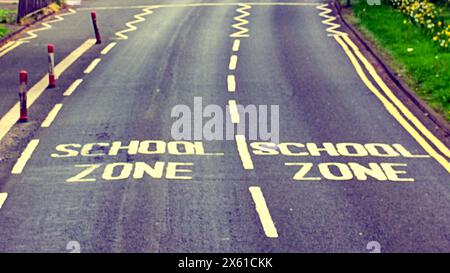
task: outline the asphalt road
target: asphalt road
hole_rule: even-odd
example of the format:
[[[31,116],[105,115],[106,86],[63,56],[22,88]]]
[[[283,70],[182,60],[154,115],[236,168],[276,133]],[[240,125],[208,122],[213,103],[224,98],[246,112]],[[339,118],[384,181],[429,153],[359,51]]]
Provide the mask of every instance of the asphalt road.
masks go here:
[[[161,4],[157,1],[99,1],[84,1],[78,12],[41,34],[35,41],[24,45],[0,59],[1,66],[12,73],[1,75],[2,85],[9,89],[16,88],[13,78],[20,65],[12,66],[21,55],[35,72],[34,83],[45,74],[45,54],[42,66],[30,64],[37,56],[26,52],[51,40],[59,42],[66,53],[61,53],[58,62],[92,35],[88,18],[90,10],[97,10],[105,41],[91,49],[60,77],[58,90],[46,92],[38,101],[29,125],[17,123],[11,132],[25,131],[27,135],[16,155],[23,159],[25,146],[40,140],[29,160],[24,162],[20,173],[3,173],[0,191],[9,195],[0,210],[0,252],[68,252],[67,243],[77,241],[83,252],[369,252],[367,246],[372,240],[378,243],[382,252],[450,252],[450,183],[447,142],[431,129],[429,134],[401,110],[394,111],[367,86],[374,85],[383,98],[388,98],[361,59],[354,64],[341,42],[351,46],[344,38],[330,36],[316,1],[295,5],[258,1],[265,4],[238,5],[236,1],[208,1],[211,5],[187,5],[198,1],[164,1],[164,6],[152,7],[134,31],[123,33],[129,39],[119,41],[114,33],[126,29],[125,23],[135,20],[132,16],[144,12],[139,5]],[[257,147],[257,142],[268,142],[260,138],[252,140],[248,129],[245,134],[250,157],[246,157],[245,149],[238,149],[238,140],[187,140],[177,146],[171,132],[175,119],[170,115],[176,105],[186,105],[194,112],[194,98],[201,98],[203,106],[217,105],[224,109],[231,99],[244,106],[279,106],[279,149]],[[64,105],[48,128],[38,128],[55,102]],[[76,78],[84,80],[69,97],[61,95]],[[241,24],[241,34],[233,25],[240,14],[248,23]],[[102,59],[90,73],[84,73],[87,66],[96,58]],[[235,76],[236,91],[230,92],[229,75]],[[15,99],[11,96],[1,102],[7,110]],[[363,67],[362,73],[370,79],[364,83],[355,67]],[[112,42],[117,43],[107,54],[99,53]],[[415,108],[405,101],[414,118],[419,115]],[[15,165],[17,157],[1,164]],[[246,122],[239,107],[240,123]],[[396,91],[390,82],[383,78],[388,87]],[[418,123],[428,125],[421,115]],[[192,125],[200,120],[192,117]]]

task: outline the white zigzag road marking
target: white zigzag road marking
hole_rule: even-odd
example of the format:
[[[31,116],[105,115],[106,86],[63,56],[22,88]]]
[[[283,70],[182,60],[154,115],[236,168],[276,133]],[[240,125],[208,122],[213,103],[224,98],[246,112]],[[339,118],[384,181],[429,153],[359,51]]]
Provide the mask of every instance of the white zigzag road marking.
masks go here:
[[[76,13],[76,11],[72,9],[69,9],[69,12],[64,14],[58,15],[55,16],[55,19],[45,22],[42,23],[43,27],[37,29],[31,30],[27,32],[28,36],[29,37],[25,37],[18,40],[20,42],[28,42],[33,39],[37,38],[39,36],[35,33],[38,32],[50,29],[53,27],[49,24],[55,23],[61,21],[62,21],[65,19],[62,17]]]
[[[323,4],[318,6],[315,8],[322,10],[322,12],[318,15],[327,19],[322,21],[322,23],[329,26],[329,27],[325,30],[330,33],[329,36],[333,36],[336,35],[341,36],[345,36],[349,35],[347,33],[336,30],[337,29],[341,27],[342,26],[334,22],[337,18],[333,16],[327,15],[332,12],[332,10],[328,8],[328,4]]]
[[[250,22],[249,21],[243,18],[250,16],[250,12],[245,11],[251,8],[251,5],[245,4],[239,4],[240,8],[239,7],[236,11],[242,14],[233,18],[237,21],[239,22],[232,25],[232,27],[238,30],[230,35],[230,37],[234,38],[238,38],[249,37],[248,31],[249,32],[248,28],[244,27],[246,25]]]
[[[126,23],[127,29],[120,31],[115,34],[118,40],[127,40],[128,38],[129,37],[123,34],[125,33],[132,32],[137,30],[137,27],[134,25],[147,20],[143,17],[152,14],[153,12],[150,8],[146,8],[142,10],[145,12],[136,15],[133,17],[137,19],[136,20]]]
[[[27,31],[26,33],[28,36],[20,39],[16,41],[10,41],[0,48],[0,57],[4,56],[5,55],[9,52],[21,45],[25,43],[28,43],[29,41],[38,37],[38,35],[34,33],[41,31],[49,29],[53,26],[49,24],[64,20],[64,16],[70,15],[75,13],[76,11],[72,9],[69,9],[69,12],[64,14],[58,15],[55,16],[56,19],[42,23],[43,27],[40,28]]]

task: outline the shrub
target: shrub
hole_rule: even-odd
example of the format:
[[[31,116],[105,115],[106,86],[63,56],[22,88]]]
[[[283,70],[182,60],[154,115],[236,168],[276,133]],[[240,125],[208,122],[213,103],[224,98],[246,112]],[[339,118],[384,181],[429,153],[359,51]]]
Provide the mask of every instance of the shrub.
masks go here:
[[[426,0],[421,1],[417,0],[388,0],[391,5],[396,8],[403,13],[408,16],[410,22],[421,26],[425,28],[427,32],[431,35],[433,40],[442,48],[447,49],[449,48],[450,40],[450,25],[447,25],[444,20],[440,15],[442,11],[433,3]]]

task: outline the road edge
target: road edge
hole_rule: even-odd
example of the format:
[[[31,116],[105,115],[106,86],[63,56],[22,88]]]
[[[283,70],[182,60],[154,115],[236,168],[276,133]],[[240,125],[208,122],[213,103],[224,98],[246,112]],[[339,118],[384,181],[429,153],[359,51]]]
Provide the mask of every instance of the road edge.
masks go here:
[[[18,29],[12,32],[1,38],[0,39],[0,46],[4,45],[7,42],[11,39],[18,35],[32,26],[60,12],[65,10],[67,8],[65,7],[60,7],[59,11],[55,11],[51,9],[49,9],[49,13],[44,15],[41,17],[35,20],[30,23],[25,24]],[[45,8],[39,9],[42,10],[48,7],[43,7]]]
[[[414,92],[400,79],[396,76],[392,69],[387,65],[376,51],[367,43],[358,30],[345,19],[341,12],[342,8],[341,3],[337,0],[331,0],[330,5],[336,14],[338,18],[352,33],[364,47],[373,57],[380,66],[389,77],[390,79],[407,98],[410,99],[413,104],[418,107],[419,110],[444,134],[446,138],[450,138],[450,124],[438,113],[429,106]]]

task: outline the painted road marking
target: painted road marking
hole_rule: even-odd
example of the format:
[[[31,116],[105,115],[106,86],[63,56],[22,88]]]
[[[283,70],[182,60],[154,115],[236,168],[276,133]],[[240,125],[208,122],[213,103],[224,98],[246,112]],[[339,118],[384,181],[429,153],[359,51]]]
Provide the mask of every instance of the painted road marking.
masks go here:
[[[117,45],[117,42],[111,42],[109,45],[104,48],[101,52],[102,55],[105,55],[109,53],[109,51]]]
[[[0,49],[0,57],[4,56],[5,55],[9,52],[16,48],[22,44],[24,43],[22,42],[17,41],[13,42],[8,42],[5,46]]]
[[[367,77],[355,56],[353,54],[345,42],[337,35],[335,35],[334,38],[343,49],[349,58],[355,69],[357,73],[365,84],[383,104],[386,110],[390,113],[425,150],[428,153],[434,158],[450,173],[450,163],[443,156],[436,152],[422,136],[409,124],[394,105],[386,99],[372,83]]]
[[[242,3],[239,3],[238,6],[239,6],[236,10],[236,11],[241,14],[238,16],[234,16],[234,20],[239,22],[234,24],[233,23],[232,27],[237,30],[234,33],[230,34],[230,37],[234,38],[241,37],[239,38],[249,37],[249,29],[245,27],[250,22],[247,20],[243,18],[250,16],[250,12],[245,11],[251,9],[251,5]]]
[[[189,4],[172,4],[150,5],[141,5],[119,6],[105,6],[101,7],[101,6],[94,8],[97,10],[111,10],[132,9],[139,9],[150,8],[154,9],[159,8],[172,8],[195,7],[209,7],[232,6],[236,6],[240,3],[191,3]],[[308,6],[315,7],[322,4],[321,3],[305,2],[301,3],[291,2],[248,2],[247,4],[253,6]],[[79,8],[76,10],[80,11],[87,10],[89,11],[93,8],[84,7],[86,8]]]
[[[51,23],[55,23],[61,21],[62,21],[65,19],[62,17],[76,13],[76,11],[72,9],[69,9],[69,12],[64,14],[54,16],[57,18],[46,22],[43,22],[42,25],[43,27],[37,29],[29,30],[26,34],[29,36],[18,40],[19,41],[23,42],[27,42],[38,37],[38,35],[34,33],[50,29],[52,28]]]
[[[41,125],[41,127],[46,128],[50,127],[52,123],[61,109],[63,105],[64,104],[56,104],[53,108],[49,113],[46,118]]]
[[[96,39],[88,39],[79,47],[71,53],[62,61],[55,67],[55,76],[58,77],[89,49],[96,43]],[[18,120],[18,114],[20,111],[20,105],[18,101],[0,120],[0,142]],[[48,87],[48,74],[47,74],[27,92],[28,101],[27,101],[29,108]]]
[[[327,18],[321,22],[329,27],[325,30],[330,33],[329,36],[336,35],[343,36],[347,36],[348,34],[344,32],[336,30],[337,29],[341,27],[341,25],[336,23],[335,24],[336,17],[327,14],[332,13],[332,10],[328,8],[328,4],[322,4],[318,6],[315,8],[322,10],[322,12],[318,15],[325,18]]]
[[[240,41],[241,40],[237,39],[235,40],[234,40],[232,48],[232,51],[235,52],[239,51],[240,45]]]
[[[39,144],[39,140],[38,139],[34,139],[30,141],[25,149],[14,166],[11,172],[13,174],[21,174],[28,161],[31,157],[34,151],[38,145]]]
[[[29,36],[20,39],[17,41],[11,41],[9,42],[4,46],[0,48],[0,57],[4,56],[5,55],[9,52],[21,45],[25,43],[28,43],[30,39],[34,39],[39,36],[38,35],[34,33],[49,29],[52,27],[49,23],[53,23],[64,20],[64,16],[70,15],[75,13],[76,11],[72,9],[69,9],[69,12],[64,14],[58,15],[55,16],[56,19],[46,22],[42,23],[43,27],[38,29],[30,30],[26,33]]]
[[[393,93],[380,77],[374,68],[370,63],[364,56],[359,49],[348,36],[343,36],[344,41],[352,48],[356,55],[362,62],[367,70],[376,82],[388,97],[406,117],[408,119],[414,124],[416,128],[436,146],[445,156],[450,157],[450,150],[437,138],[416,118],[412,113]]]
[[[238,57],[237,55],[233,55],[230,57],[229,68],[231,70],[235,70],[237,66]]]
[[[236,100],[229,100],[228,103],[229,110],[231,118],[232,123],[237,124],[240,122],[240,119],[238,110],[236,102]]]
[[[235,76],[233,75],[228,75],[227,79],[228,91],[231,92],[235,92],[236,90],[236,83]]]
[[[136,15],[134,17],[136,20],[131,21],[126,23],[127,28],[124,30],[120,31],[115,34],[118,40],[124,40],[128,39],[128,36],[123,34],[125,33],[132,32],[137,30],[137,27],[134,25],[141,22],[147,20],[143,17],[152,14],[153,12],[150,7],[148,7],[143,9],[144,12]]]
[[[253,186],[248,188],[255,204],[256,210],[259,216],[262,225],[266,236],[270,238],[276,238],[278,237],[278,233],[269,211],[264,197],[260,187]]]
[[[85,74],[88,74],[92,72],[101,61],[101,59],[99,58],[97,58],[93,60],[90,64],[84,71]]]
[[[241,159],[243,166],[244,170],[253,170],[254,168],[253,163],[248,147],[245,136],[241,135],[236,135],[235,138],[239,155]]]
[[[6,200],[8,196],[8,193],[0,193],[0,209],[1,209]]]
[[[10,41],[8,42],[2,46],[0,47],[0,51],[1,53],[4,49],[5,50],[16,43],[16,41]]]
[[[344,50],[351,61],[361,79],[366,85],[377,97],[383,104],[387,110],[430,155],[434,158],[450,173],[450,164],[447,159],[441,156],[410,124],[400,113],[401,111],[405,116],[432,144],[448,158],[450,155],[450,150],[436,137],[431,133],[393,93],[380,77],[374,68],[349,37],[347,33],[335,30],[341,25],[334,23],[337,17],[326,15],[333,11],[327,8],[328,4],[324,4],[316,7],[323,11],[319,15],[327,19],[321,22],[330,26],[326,31],[331,33],[330,36],[333,36],[338,43]],[[356,57],[361,61],[366,69],[384,93],[392,102],[385,98],[373,84],[369,80],[356,59]],[[347,44],[353,49],[352,53]]]
[[[66,90],[63,95],[64,96],[68,96],[72,95],[72,94],[83,81],[83,79],[78,79],[74,81]]]

